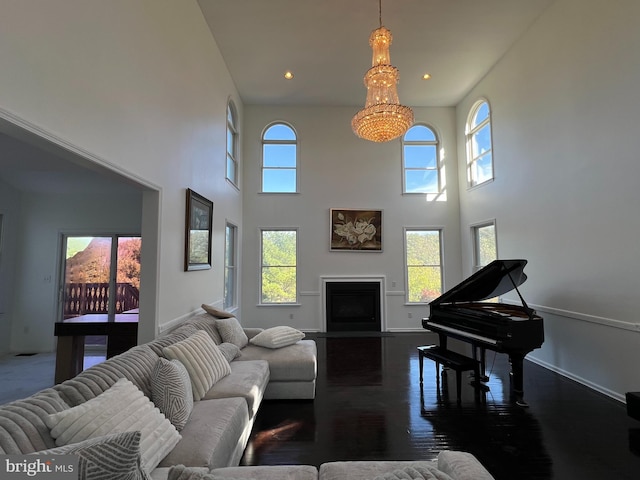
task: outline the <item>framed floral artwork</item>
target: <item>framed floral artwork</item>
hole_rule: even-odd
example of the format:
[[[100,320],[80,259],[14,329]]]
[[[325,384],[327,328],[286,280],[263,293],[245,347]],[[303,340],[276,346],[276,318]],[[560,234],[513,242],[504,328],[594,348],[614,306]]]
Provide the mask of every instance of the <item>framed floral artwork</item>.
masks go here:
[[[330,251],[347,251],[382,252],[382,210],[350,209],[330,209]]]

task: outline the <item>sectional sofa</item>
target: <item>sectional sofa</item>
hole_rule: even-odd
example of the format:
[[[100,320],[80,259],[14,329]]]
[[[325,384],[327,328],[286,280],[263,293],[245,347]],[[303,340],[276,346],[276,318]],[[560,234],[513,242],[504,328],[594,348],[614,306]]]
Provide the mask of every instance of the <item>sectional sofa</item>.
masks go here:
[[[31,396],[0,407],[0,454],[45,456],[55,461],[56,455],[73,453],[79,460],[78,469],[85,473],[81,478],[105,478],[195,480],[204,478],[307,479],[367,478],[408,468],[429,468],[443,475],[456,474],[432,478],[464,480],[492,478],[473,456],[460,452],[443,452],[434,462],[336,462],[315,466],[238,467],[261,403],[265,399],[295,399],[311,401],[315,396],[317,365],[316,343],[294,328],[283,326],[270,329],[242,328],[236,319],[214,309],[215,316],[205,312],[194,316],[170,333],[149,343],[138,346],[82,372],[75,377]],[[465,471],[474,471],[474,477],[464,477]]]

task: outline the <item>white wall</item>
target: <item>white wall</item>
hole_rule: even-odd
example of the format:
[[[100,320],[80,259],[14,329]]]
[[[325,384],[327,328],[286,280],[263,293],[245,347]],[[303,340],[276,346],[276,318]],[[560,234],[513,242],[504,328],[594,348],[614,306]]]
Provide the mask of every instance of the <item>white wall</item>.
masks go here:
[[[19,192],[9,185],[0,180],[0,213],[3,217],[3,222],[0,242],[1,246],[0,251],[0,356],[10,350],[11,327],[10,321],[14,288],[14,274],[16,266],[16,252],[18,244],[17,237],[14,233],[17,229],[20,211]]]
[[[495,182],[467,191],[464,178],[460,177],[463,266],[469,273],[471,245],[469,225],[493,217],[497,223],[499,257],[527,258],[529,279],[521,290],[526,300],[538,309],[545,320],[546,341],[541,349],[533,352],[529,357],[620,399],[628,390],[637,390],[640,383],[640,325],[637,301],[637,279],[640,268],[640,218],[637,207],[640,203],[637,133],[640,116],[640,64],[638,60],[640,3],[635,0],[621,0],[611,3],[594,0],[558,0],[457,107],[457,131],[462,132],[471,104],[484,95],[492,106]],[[458,138],[459,168],[464,168],[464,138]]]
[[[415,111],[416,121],[429,123],[439,135],[446,165],[447,200],[429,202],[421,195],[402,195],[401,140],[376,144],[359,139],[351,131],[350,122],[357,109],[340,107],[279,107],[245,106],[244,153],[243,286],[242,322],[246,325],[265,327],[286,324],[308,331],[323,331],[320,283],[322,275],[337,276],[384,275],[385,279],[386,330],[422,330],[420,319],[427,314],[427,306],[405,306],[403,226],[444,228],[444,263],[447,287],[451,287],[461,280],[459,227],[454,108],[420,108]],[[298,280],[299,306],[258,306],[260,261],[259,254],[259,227],[299,227]],[[299,142],[299,194],[260,194],[261,136],[264,128],[273,121],[286,121],[296,129]],[[329,208],[383,209],[383,253],[329,252],[329,212]]]
[[[242,204],[240,194],[224,180],[226,107],[229,98],[234,98],[242,124],[242,104],[222,58],[195,0],[112,0],[108,1],[60,0],[53,2],[26,0],[3,4],[0,20],[0,110],[5,118],[12,118],[86,154],[93,161],[135,179],[150,189],[143,202],[143,280],[141,298],[141,327],[145,333],[140,340],[149,340],[161,326],[165,326],[198,308],[202,302],[221,301],[223,293],[224,222],[227,218],[239,225],[242,221]],[[214,202],[213,270],[183,272],[185,209],[185,190],[188,186]]]

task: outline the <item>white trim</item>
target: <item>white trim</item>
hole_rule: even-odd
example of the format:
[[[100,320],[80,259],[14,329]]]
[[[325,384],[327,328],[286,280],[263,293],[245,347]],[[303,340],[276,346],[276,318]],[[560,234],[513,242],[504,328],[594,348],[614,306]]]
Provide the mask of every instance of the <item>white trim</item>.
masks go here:
[[[563,317],[611,327],[629,331],[640,332],[640,323],[636,323],[627,321],[592,315],[573,311],[565,310],[547,306],[534,304],[527,304],[532,308],[538,312],[544,312]],[[514,305],[521,305],[521,303],[517,301],[508,299],[502,299],[502,303]]]
[[[526,359],[540,366],[550,370],[556,373],[588,387],[596,391],[621,402],[626,403],[625,396],[617,392],[615,392],[591,381],[567,371],[545,361],[539,359],[534,356],[528,355]]]
[[[321,325],[320,332],[327,332],[326,289],[327,282],[370,282],[379,284],[380,292],[380,313],[381,317],[380,322],[381,332],[386,332],[386,304],[385,300],[386,284],[386,275],[351,275],[347,276],[339,275],[320,275],[320,295],[321,299],[320,304],[321,311],[320,313]]]
[[[67,152],[96,164],[120,176],[124,177],[137,183],[141,186],[152,190],[161,191],[161,187],[152,183],[133,173],[126,170],[121,166],[117,166],[102,158],[53,134],[34,124],[25,120],[10,112],[0,107],[0,120],[3,120],[12,125],[3,125],[0,121],[0,131],[6,132],[10,135],[25,141],[24,135],[14,127],[16,127],[34,135],[62,149]],[[35,142],[36,146],[43,147],[39,142]]]

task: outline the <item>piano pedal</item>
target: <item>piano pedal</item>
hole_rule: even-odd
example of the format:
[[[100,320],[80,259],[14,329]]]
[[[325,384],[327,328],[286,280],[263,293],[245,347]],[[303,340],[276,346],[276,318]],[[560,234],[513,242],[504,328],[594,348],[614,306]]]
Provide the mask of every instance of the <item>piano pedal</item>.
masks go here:
[[[479,381],[482,382],[486,383],[487,382],[490,380],[490,377],[486,375],[480,375],[479,377]],[[475,374],[473,373],[471,373],[471,375],[474,379],[475,378]]]
[[[490,391],[490,387],[483,383],[475,381],[477,380],[473,380],[469,383],[474,387],[483,392],[487,392]]]

